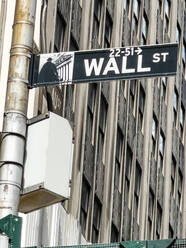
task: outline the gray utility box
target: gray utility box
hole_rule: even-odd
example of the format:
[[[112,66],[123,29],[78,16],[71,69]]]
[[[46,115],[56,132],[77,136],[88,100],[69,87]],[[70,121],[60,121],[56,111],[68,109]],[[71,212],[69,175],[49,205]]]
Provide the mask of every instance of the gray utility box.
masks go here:
[[[27,213],[32,211],[61,201],[70,198],[70,186],[72,167],[73,150],[72,135],[72,128],[67,120],[53,113],[49,112],[46,116],[49,116],[49,118],[39,121],[28,126],[24,172],[23,190],[20,201],[19,210],[20,212]]]

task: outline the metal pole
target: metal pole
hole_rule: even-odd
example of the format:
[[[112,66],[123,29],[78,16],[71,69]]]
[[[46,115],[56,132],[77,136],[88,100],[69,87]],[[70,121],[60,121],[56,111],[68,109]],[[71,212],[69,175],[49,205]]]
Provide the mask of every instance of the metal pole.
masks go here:
[[[0,247],[7,248],[9,247],[9,242],[8,237],[4,235],[0,235]]]
[[[10,54],[10,60],[5,108],[3,127],[0,150],[0,219],[10,214],[17,215],[19,202],[22,179],[23,165],[24,154],[25,146],[27,113],[28,95],[28,90],[27,86],[28,82],[28,73],[30,57],[32,50],[33,37],[36,0],[17,0],[16,3],[13,31],[12,42]]]

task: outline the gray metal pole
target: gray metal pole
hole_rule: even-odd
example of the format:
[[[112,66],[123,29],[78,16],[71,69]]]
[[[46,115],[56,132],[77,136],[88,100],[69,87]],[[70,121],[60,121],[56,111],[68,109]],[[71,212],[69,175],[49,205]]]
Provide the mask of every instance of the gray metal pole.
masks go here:
[[[8,248],[9,246],[9,242],[8,237],[4,235],[0,235],[0,247],[4,248]]]
[[[0,150],[0,219],[10,214],[17,215],[19,202],[22,179],[23,165],[24,154],[25,146],[27,113],[28,95],[28,90],[27,86],[28,80],[28,73],[30,57],[32,50],[34,26],[35,11],[36,5],[36,0],[17,0],[16,3],[13,31],[12,44],[10,54],[10,59],[5,108],[3,128]]]

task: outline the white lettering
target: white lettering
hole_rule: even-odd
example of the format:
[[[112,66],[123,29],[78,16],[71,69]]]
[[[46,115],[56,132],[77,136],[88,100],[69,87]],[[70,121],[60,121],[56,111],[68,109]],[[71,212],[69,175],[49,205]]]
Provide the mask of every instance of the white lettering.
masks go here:
[[[161,54],[163,57],[163,62],[166,62],[166,56],[170,54],[168,52],[166,53],[161,53]]]
[[[159,53],[155,53],[153,56],[153,61],[154,63],[158,63],[160,60],[160,56],[159,58],[160,54]]]
[[[115,58],[110,58],[107,64],[103,73],[103,75],[106,75],[109,71],[113,71],[116,73],[114,74],[119,74],[120,73],[116,62]]]
[[[146,67],[142,68],[142,60],[143,56],[142,55],[138,55],[138,61],[137,68],[137,72],[146,72],[151,71],[151,68],[150,67]]]
[[[127,66],[127,57],[125,56],[123,56],[122,67],[122,73],[131,73],[135,72],[135,68],[128,69],[126,68]]]
[[[99,76],[102,68],[102,67],[104,59],[105,58],[101,58],[100,57],[99,62],[98,64],[97,61],[95,58],[91,60],[90,64],[89,65],[89,61],[90,60],[86,59],[84,61],[86,76],[90,76],[93,72],[93,70],[94,70],[96,77],[98,74]]]

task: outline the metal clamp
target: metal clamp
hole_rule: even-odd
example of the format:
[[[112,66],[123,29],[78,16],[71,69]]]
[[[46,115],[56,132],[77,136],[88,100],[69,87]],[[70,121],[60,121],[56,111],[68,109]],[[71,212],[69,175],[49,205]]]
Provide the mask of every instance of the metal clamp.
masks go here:
[[[29,83],[28,80],[26,80],[18,78],[10,78],[9,77],[8,82],[20,82],[28,84]]]

